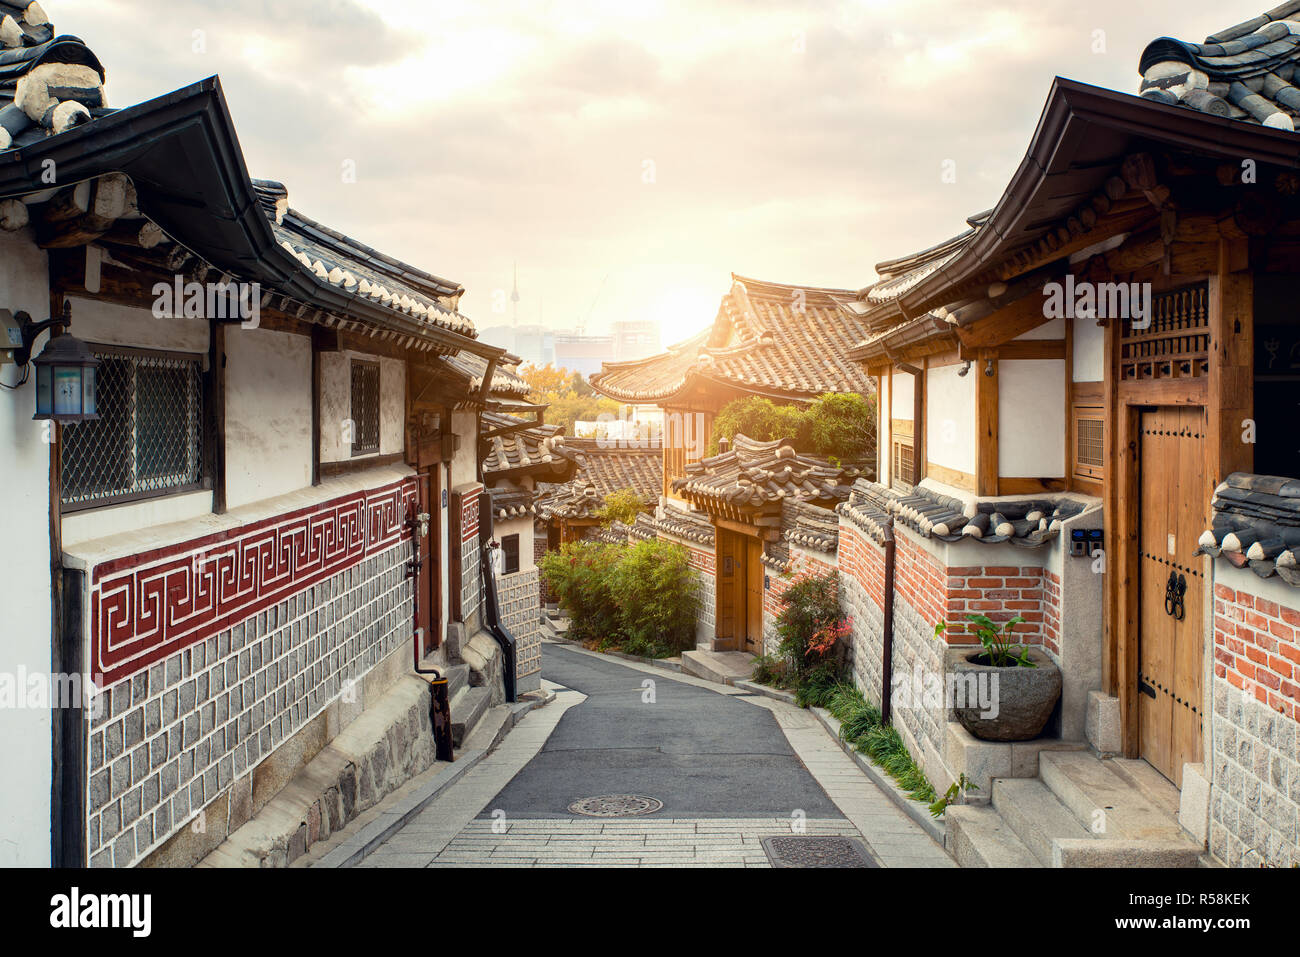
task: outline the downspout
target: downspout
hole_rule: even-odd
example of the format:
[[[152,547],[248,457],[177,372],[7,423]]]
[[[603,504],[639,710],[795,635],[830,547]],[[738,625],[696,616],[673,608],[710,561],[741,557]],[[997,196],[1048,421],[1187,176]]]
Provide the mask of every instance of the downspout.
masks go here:
[[[412,604],[413,671],[419,675],[433,676],[429,683],[431,690],[430,715],[435,745],[435,756],[437,760],[450,762],[454,760],[448,678],[437,668],[422,668],[422,647],[423,633],[419,619],[419,602],[418,597]],[[423,560],[420,554],[420,541],[428,533],[429,514],[413,514],[407,516],[404,523],[411,531],[412,557],[407,564],[406,578],[414,583],[414,588],[419,589]]]
[[[501,619],[493,560],[493,553],[501,548],[493,537],[494,516],[489,493],[485,489],[480,496],[479,540],[481,548],[480,571],[482,579],[484,602],[484,626],[501,648],[503,660],[503,680],[506,702],[517,702],[516,649],[517,641]]]
[[[881,714],[882,722],[888,724],[890,720],[892,699],[892,663],[894,619],[895,538],[893,533],[894,521],[891,515],[884,529],[884,591],[883,624]]]

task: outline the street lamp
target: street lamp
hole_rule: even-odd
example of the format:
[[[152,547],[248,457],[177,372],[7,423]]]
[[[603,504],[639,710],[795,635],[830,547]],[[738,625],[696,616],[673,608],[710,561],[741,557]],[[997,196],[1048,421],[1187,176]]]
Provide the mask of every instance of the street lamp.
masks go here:
[[[69,328],[71,321],[71,305],[65,301],[62,316],[35,323],[26,312],[18,312],[13,317],[21,331],[22,346],[14,350],[14,362],[21,369],[30,361],[36,368],[36,411],[33,419],[75,422],[98,419],[96,391],[96,370],[101,362],[82,341],[68,334],[51,337],[39,356],[31,359],[31,349],[39,334],[54,327]]]

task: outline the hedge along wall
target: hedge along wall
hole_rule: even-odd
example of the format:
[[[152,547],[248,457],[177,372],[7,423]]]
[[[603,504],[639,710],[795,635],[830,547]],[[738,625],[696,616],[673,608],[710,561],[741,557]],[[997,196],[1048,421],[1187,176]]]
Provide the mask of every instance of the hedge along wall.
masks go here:
[[[1217,560],[1215,567],[1213,638],[1212,719],[1209,728],[1212,764],[1209,843],[1211,853],[1229,866],[1261,866],[1288,867],[1300,862],[1300,590],[1274,579],[1262,580],[1250,572]]]

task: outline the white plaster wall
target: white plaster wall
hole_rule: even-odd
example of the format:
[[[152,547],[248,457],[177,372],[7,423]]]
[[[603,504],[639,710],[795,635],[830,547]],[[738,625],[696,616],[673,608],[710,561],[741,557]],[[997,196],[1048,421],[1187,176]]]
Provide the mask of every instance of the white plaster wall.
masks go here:
[[[1095,382],[1104,380],[1104,329],[1098,325],[1094,319],[1077,317],[1073,321],[1073,362],[1072,377],[1074,382]]]
[[[1065,398],[1064,359],[999,361],[999,475],[1011,477],[1035,477],[1058,478],[1065,474]]]
[[[1042,340],[1063,339],[1065,335],[1065,319],[1058,318],[1046,322],[1016,337],[1019,340]]]
[[[530,513],[522,516],[505,519],[494,519],[494,539],[499,542],[507,535],[519,534],[520,557],[519,572],[526,572],[536,567],[533,551],[533,517]]]
[[[352,460],[350,444],[344,441],[343,423],[351,417],[351,360],[356,359],[380,362],[380,449],[374,456],[403,452],[405,445],[405,364],[402,360],[376,356],[354,351],[321,354],[321,390],[320,451],[322,463]],[[357,456],[358,461],[370,456]]]
[[[912,420],[914,416],[914,393],[915,383],[912,375],[895,370],[892,379],[893,387],[890,405],[892,412],[892,417],[897,419]]]
[[[890,484],[891,455],[888,441],[892,395],[891,377],[883,375],[879,378],[878,415],[877,443],[878,455],[878,482],[886,486]]]
[[[82,340],[93,343],[192,353],[207,354],[209,347],[209,331],[207,320],[189,318],[155,318],[150,310],[69,296],[72,309],[72,333]]]
[[[975,473],[976,464],[975,377],[977,371],[974,367],[964,376],[957,375],[963,366],[951,365],[927,370],[926,389],[926,456],[930,462],[967,473]]]
[[[259,329],[243,329],[233,325],[226,328],[226,498],[229,509],[309,486],[311,482],[311,351],[308,337]]]
[[[1,527],[7,547],[0,550],[0,672],[8,682],[17,682],[21,671],[48,676],[51,664],[51,615],[49,535],[49,445],[43,440],[45,423],[35,422],[34,373],[19,391],[0,390],[0,489],[4,489]],[[3,785],[0,789],[0,866],[48,867],[50,863],[50,791],[52,776],[51,714],[48,708],[0,707],[0,751],[3,755]],[[0,307],[26,311],[38,321],[49,317],[48,261],[26,228],[16,233],[0,232]],[[20,377],[13,365],[0,366],[0,381],[14,386]],[[33,350],[38,354],[47,339],[43,334]]]
[[[115,536],[141,528],[179,522],[209,514],[213,505],[213,494],[211,490],[200,490],[115,506],[89,509],[64,516],[61,525],[64,548],[101,538]]]
[[[453,456],[451,474],[451,487],[455,488],[462,485],[478,481],[476,453],[477,437],[477,413],[472,411],[452,411],[451,416],[451,429],[459,438],[459,447]]]

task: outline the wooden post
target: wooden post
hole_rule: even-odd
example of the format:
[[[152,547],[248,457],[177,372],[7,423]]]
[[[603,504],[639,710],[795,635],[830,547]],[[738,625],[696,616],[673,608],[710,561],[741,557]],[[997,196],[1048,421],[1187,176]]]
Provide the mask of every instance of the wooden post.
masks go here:
[[[1116,537],[1118,508],[1117,435],[1117,351],[1119,339],[1113,321],[1107,323],[1104,329],[1103,360],[1103,527],[1109,539],[1104,546],[1107,563],[1103,577],[1103,612],[1102,675],[1103,688],[1108,695],[1117,696],[1119,675],[1118,662],[1117,599],[1121,589],[1117,588]]]
[[[209,368],[209,385],[208,392],[211,421],[210,465],[212,472],[213,514],[223,514],[227,511],[225,472],[226,445],[225,428],[225,388],[226,382],[225,323],[213,321],[210,325]]]
[[[1249,270],[1247,240],[1222,238],[1219,242],[1217,273],[1209,278],[1207,303],[1210,334],[1207,409],[1207,450],[1209,458],[1204,499],[1206,528],[1212,523],[1211,501],[1213,490],[1232,471],[1251,471],[1253,467],[1253,445],[1243,441],[1244,421],[1254,415],[1253,386],[1253,277]]]
[[[977,441],[976,458],[976,493],[982,496],[998,496],[999,462],[999,383],[997,349],[980,349],[971,372],[975,376]],[[990,376],[985,375],[985,365],[991,360],[994,374]]]

